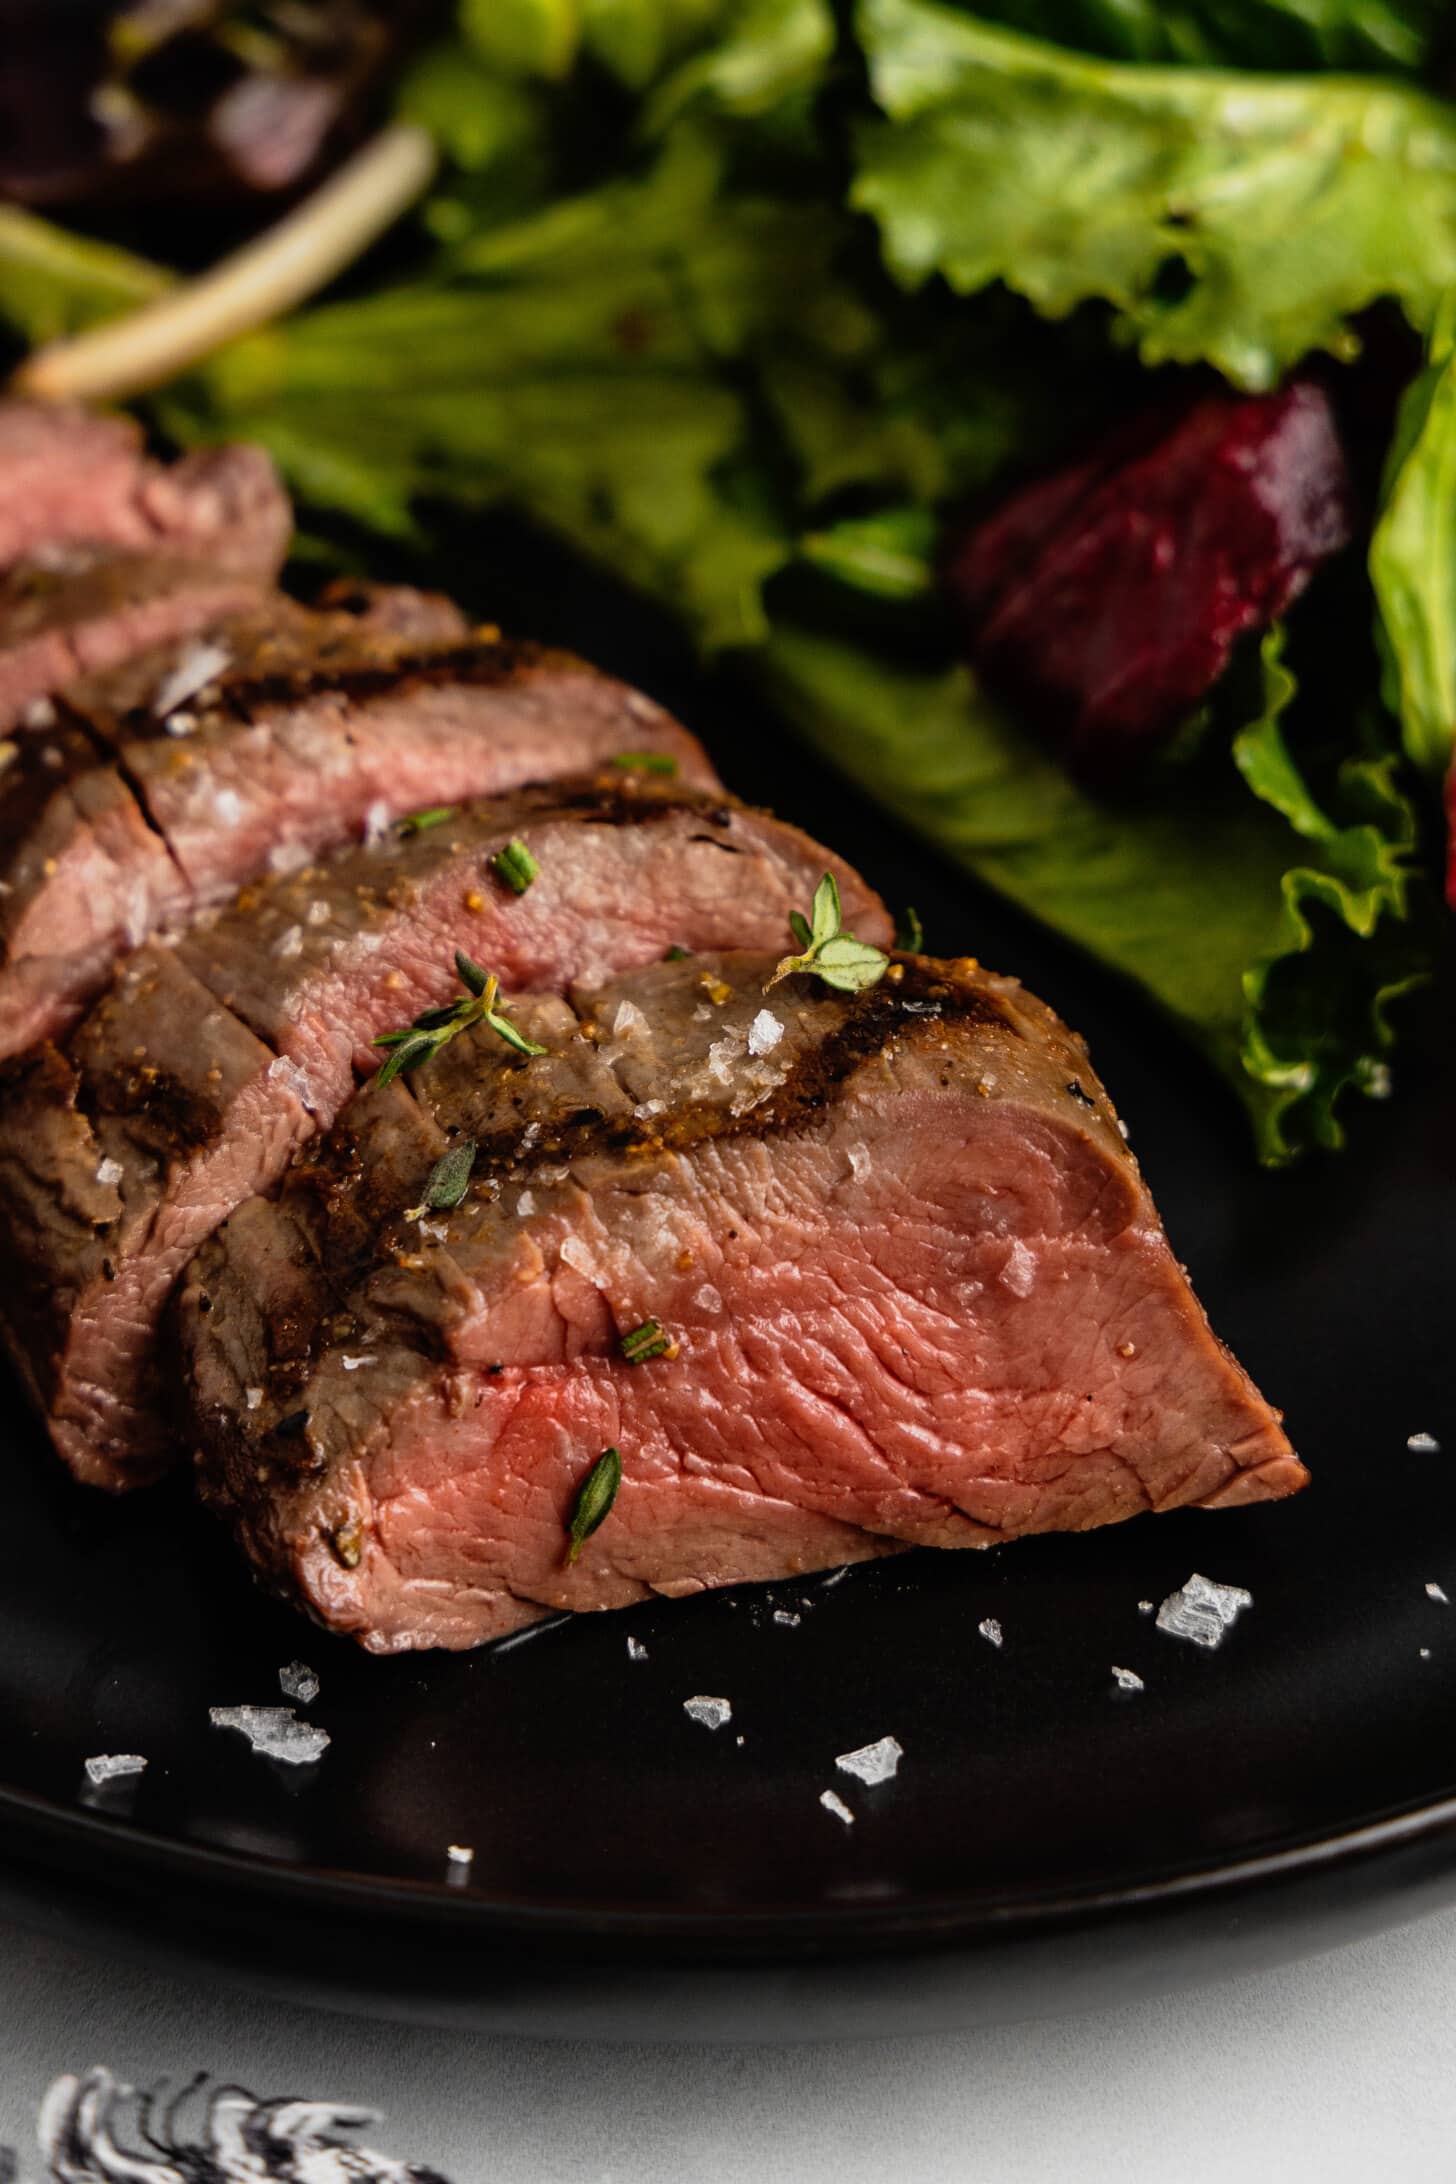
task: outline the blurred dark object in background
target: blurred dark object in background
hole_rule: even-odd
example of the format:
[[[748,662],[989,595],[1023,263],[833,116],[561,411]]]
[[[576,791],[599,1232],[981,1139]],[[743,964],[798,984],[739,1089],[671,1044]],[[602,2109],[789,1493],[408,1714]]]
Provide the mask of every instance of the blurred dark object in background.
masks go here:
[[[87,0],[0,0],[0,195],[36,207],[82,211],[105,223],[113,208],[258,206],[269,211],[309,184],[359,140],[376,118],[388,86],[409,51],[442,14],[435,0],[134,0],[121,8]]]

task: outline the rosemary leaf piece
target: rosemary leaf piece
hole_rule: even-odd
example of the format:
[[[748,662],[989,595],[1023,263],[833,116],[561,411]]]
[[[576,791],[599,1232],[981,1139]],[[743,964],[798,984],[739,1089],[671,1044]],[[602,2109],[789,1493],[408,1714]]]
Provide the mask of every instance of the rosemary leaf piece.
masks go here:
[[[654,1317],[620,1337],[620,1346],[623,1356],[629,1364],[640,1364],[660,1356],[674,1356],[677,1351],[677,1344]]]
[[[406,1213],[406,1219],[417,1220],[432,1211],[451,1211],[460,1205],[466,1195],[477,1152],[476,1140],[466,1140],[445,1153],[430,1171],[420,1203]]]
[[[372,1044],[390,1050],[375,1080],[381,1088],[433,1056],[459,1032],[482,1021],[513,1050],[530,1058],[548,1051],[525,1037],[497,1004],[499,981],[458,950],[454,962],[466,993],[453,1003],[424,1011],[409,1027],[377,1036]]]
[[[826,873],[816,889],[807,921],[798,911],[789,913],[789,926],[801,952],[782,959],[764,987],[766,992],[788,976],[801,973],[816,976],[833,989],[851,993],[862,992],[880,981],[890,961],[884,952],[858,940],[842,928],[842,904],[834,875]]]
[[[904,952],[917,953],[923,951],[924,933],[922,921],[917,910],[912,906],[906,905],[897,921],[895,940],[896,948]]]
[[[617,754],[611,760],[612,765],[623,771],[674,777],[679,772],[679,761],[673,754],[654,752],[631,751]]]
[[[601,1525],[611,1511],[621,1483],[622,1465],[618,1449],[614,1446],[605,1449],[589,1471],[576,1497],[569,1523],[568,1565],[575,1563],[587,1538]]]
[[[445,806],[432,808],[404,816],[398,821],[397,832],[406,838],[418,835],[452,819],[457,815],[458,806]]]
[[[525,843],[520,838],[512,838],[503,849],[490,858],[491,868],[506,886],[517,895],[523,895],[539,874],[540,866]]]

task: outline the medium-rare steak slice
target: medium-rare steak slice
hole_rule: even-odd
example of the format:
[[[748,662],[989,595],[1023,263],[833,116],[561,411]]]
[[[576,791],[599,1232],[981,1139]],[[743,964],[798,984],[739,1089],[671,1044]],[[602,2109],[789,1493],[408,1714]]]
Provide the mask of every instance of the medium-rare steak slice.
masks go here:
[[[736,954],[713,962],[664,963],[562,999],[517,1001],[515,1022],[546,1054],[524,1059],[482,1029],[458,1038],[405,1082],[368,1086],[294,1168],[277,1198],[242,1205],[191,1265],[177,1307],[203,1485],[272,1584],[375,1651],[478,1644],[558,1609],[597,1609],[851,1561],[904,1545],[970,1546],[1190,1504],[1221,1506],[1287,1495],[1306,1481],[1273,1412],[1208,1328],[1079,1041],[1016,984],[963,964],[907,958],[871,991],[846,998],[799,976],[764,995],[773,958]],[[570,1562],[567,1525],[586,1476],[606,1448],[619,1450],[624,1481],[606,1519]]]
[[[62,1032],[123,950],[231,894],[259,872],[295,869],[334,845],[382,830],[401,817],[642,755],[694,788],[718,785],[698,742],[650,700],[568,655],[482,633],[468,642],[418,642],[416,631],[448,635],[445,604],[420,594],[368,596],[366,613],[268,614],[192,655],[217,670],[199,689],[173,648],[68,693],[54,727],[0,742],[0,748],[0,1057]]]
[[[106,554],[85,557],[58,568],[24,562],[0,577],[0,735],[50,717],[50,700],[78,677],[115,668],[138,653],[172,641],[193,637],[230,618],[257,610],[272,596],[271,569],[254,575],[203,559],[189,560],[159,554],[122,556]]]
[[[287,552],[293,524],[290,507],[268,455],[254,445],[198,450],[169,465],[147,456],[139,428],[130,420],[65,404],[0,400],[0,570],[24,560],[62,560],[68,548],[205,558],[236,573],[275,574]]]
[[[246,890],[226,913],[206,915],[171,946],[155,940],[136,952],[60,1053],[45,1045],[8,1070],[0,1100],[0,1214],[12,1243],[0,1293],[4,1333],[66,1460],[81,1478],[114,1487],[140,1482],[170,1458],[154,1334],[171,1287],[194,1250],[243,1199],[272,1185],[299,1144],[331,1123],[356,1081],[382,1060],[372,1042],[458,992],[455,950],[463,949],[514,988],[553,988],[659,958],[668,947],[718,948],[745,936],[761,947],[783,938],[789,912],[808,901],[825,854],[797,830],[725,801],[626,782],[559,785],[463,809],[453,820]],[[845,892],[845,912],[873,942],[889,937],[884,910],[853,874],[830,859]],[[519,853],[495,863],[516,842],[540,867],[526,885]]]

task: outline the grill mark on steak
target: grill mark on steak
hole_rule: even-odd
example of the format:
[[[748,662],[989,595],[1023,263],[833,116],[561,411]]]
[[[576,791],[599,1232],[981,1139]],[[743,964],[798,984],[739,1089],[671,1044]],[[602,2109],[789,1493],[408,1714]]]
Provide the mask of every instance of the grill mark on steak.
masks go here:
[[[52,754],[62,757],[51,799],[0,798],[0,825],[14,811],[0,917],[0,1055],[62,1032],[120,952],[226,898],[271,859],[307,861],[357,830],[419,808],[514,788],[521,780],[600,764],[612,751],[640,745],[673,755],[685,786],[717,787],[716,776],[694,739],[658,707],[565,654],[505,643],[490,631],[469,642],[421,643],[421,632],[459,633],[455,610],[425,594],[369,591],[361,611],[312,614],[283,600],[216,631],[229,650],[228,665],[186,706],[193,726],[183,739],[170,736],[152,701],[179,657],[176,646],[150,652],[119,673],[73,685],[60,708],[65,738],[35,749],[26,779]]]
[[[549,1053],[523,1062],[477,1031],[454,1042],[405,1084],[365,1088],[275,1197],[241,1205],[189,1267],[176,1312],[206,1494],[230,1519],[264,1580],[375,1650],[480,1643],[540,1614],[797,1572],[909,1544],[980,1545],[1035,1529],[1088,1527],[1151,1508],[1275,1497],[1304,1483],[1276,1418],[1206,1326],[1082,1048],[1032,996],[969,965],[898,959],[900,979],[848,998],[798,978],[769,997],[783,1028],[766,1055],[746,1049],[772,957],[737,956],[636,970],[570,999],[521,999],[516,1019]],[[623,1493],[578,1566],[565,1564],[566,1517],[586,1466],[608,1442],[624,1456]],[[468,1135],[481,1147],[465,1199],[451,1211],[404,1219],[444,1147]],[[675,1338],[675,1354],[638,1367],[623,1360],[620,1335],[651,1316]],[[704,1006],[703,972],[729,999]],[[667,1101],[661,1117],[646,1112],[645,1085]]]
[[[172,1281],[192,1251],[243,1196],[268,1187],[300,1144],[331,1121],[360,1073],[373,1073],[381,1057],[370,1041],[457,994],[454,948],[484,957],[511,987],[558,986],[660,956],[669,945],[716,946],[746,934],[762,943],[779,936],[828,863],[867,939],[889,939],[889,918],[859,879],[795,830],[719,798],[694,797],[635,777],[531,790],[462,810],[451,824],[380,848],[344,850],[313,871],[247,888],[228,912],[206,916],[178,940],[140,948],[69,1040],[65,1055],[11,1069],[0,1105],[0,1204],[26,1248],[0,1299],[12,1343],[30,1328],[53,1438],[79,1475],[113,1486],[138,1482],[169,1459],[153,1333]],[[492,873],[490,859],[517,835],[534,848],[542,870],[525,895],[515,896]],[[746,852],[729,886],[703,854],[704,827],[732,831]],[[44,1134],[62,1082],[68,1130],[52,1145]],[[37,1131],[49,1152],[37,1170],[30,1143]],[[115,1171],[121,1184],[91,1183]]]

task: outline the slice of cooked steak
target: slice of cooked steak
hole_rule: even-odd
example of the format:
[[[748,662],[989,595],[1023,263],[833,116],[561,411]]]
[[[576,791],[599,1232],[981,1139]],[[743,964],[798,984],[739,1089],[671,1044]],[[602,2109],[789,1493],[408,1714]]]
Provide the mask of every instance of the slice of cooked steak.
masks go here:
[[[0,576],[0,735],[49,716],[49,701],[79,677],[116,668],[139,653],[204,633],[233,617],[257,611],[274,597],[268,571],[253,575],[204,560],[185,560],[173,555],[104,555],[76,557],[60,569],[28,561]]]
[[[61,559],[72,548],[202,557],[240,574],[273,575],[284,562],[292,530],[292,511],[269,457],[254,445],[198,450],[169,465],[149,457],[133,421],[65,404],[0,400],[0,570],[27,559]]]
[[[362,610],[321,616],[275,609],[185,649],[167,648],[99,680],[70,688],[53,731],[35,730],[0,747],[0,884],[0,1058],[63,1031],[119,954],[162,927],[224,900],[260,871],[293,869],[349,838],[378,833],[404,815],[606,765],[622,753],[646,755],[692,787],[716,788],[716,777],[697,741],[651,701],[569,656],[482,632],[466,643],[417,642],[416,629],[448,635],[448,605],[426,595],[368,594]],[[199,685],[187,658],[215,671]]]
[[[382,1059],[371,1042],[458,992],[454,953],[462,948],[516,989],[551,988],[653,960],[674,944],[694,949],[785,941],[788,912],[806,904],[826,861],[841,880],[847,918],[874,942],[889,938],[884,909],[854,875],[794,829],[721,799],[673,794],[648,783],[537,789],[462,810],[454,820],[250,889],[223,915],[206,915],[171,946],[154,940],[131,957],[61,1053],[45,1045],[8,1070],[0,1103],[0,1214],[13,1244],[0,1288],[0,1321],[61,1453],[80,1478],[115,1487],[141,1482],[171,1457],[154,1336],[172,1285],[194,1250],[243,1199],[272,1185],[299,1144],[330,1124],[356,1081]],[[540,868],[522,894],[491,862],[517,839]]]
[[[799,978],[764,994],[772,958],[736,954],[714,963],[661,964],[562,999],[517,1002],[516,1021],[547,1054],[524,1060],[481,1029],[455,1041],[405,1083],[367,1087],[292,1171],[278,1197],[242,1205],[188,1269],[178,1313],[203,1485],[270,1583],[376,1651],[481,1643],[558,1609],[599,1609],[846,1562],[907,1545],[978,1546],[1045,1529],[1087,1529],[1149,1509],[1227,1505],[1293,1493],[1306,1479],[1271,1410],[1207,1325],[1079,1041],[1017,985],[964,964],[900,958],[900,972],[853,999]],[[583,1481],[605,1448],[619,1449],[624,1479],[610,1513],[571,1563],[567,1525]],[[474,1142],[471,1180],[454,1211],[429,1205],[435,1163]]]

